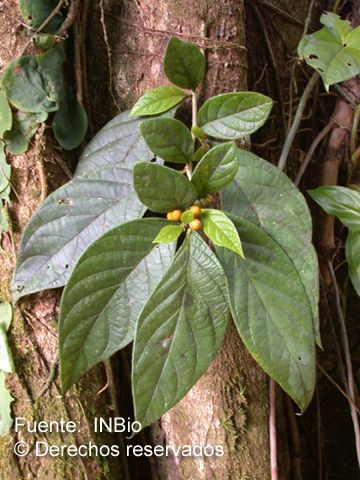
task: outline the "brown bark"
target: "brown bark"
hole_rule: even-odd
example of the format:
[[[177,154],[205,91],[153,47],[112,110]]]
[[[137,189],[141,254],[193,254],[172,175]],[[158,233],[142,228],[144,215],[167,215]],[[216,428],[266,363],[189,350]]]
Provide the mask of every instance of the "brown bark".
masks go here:
[[[47,391],[39,395],[48,377],[57,349],[57,319],[59,311],[60,290],[44,292],[24,298],[15,306],[13,322],[9,334],[9,342],[14,358],[16,372],[6,375],[7,384],[14,401],[12,405],[13,417],[22,417],[31,424],[36,421],[75,421],[77,427],[75,433],[30,433],[27,426],[21,427],[17,433],[13,430],[0,440],[0,475],[3,480],[26,479],[77,479],[114,478],[123,471],[119,458],[49,456],[35,456],[35,447],[37,440],[59,446],[88,444],[89,440],[97,445],[118,443],[118,438],[110,435],[95,435],[93,431],[93,417],[109,415],[105,408],[110,402],[108,391],[97,397],[96,392],[107,382],[102,365],[91,371],[91,382],[87,376],[62,399],[57,375]],[[8,207],[11,223],[10,232],[2,234],[1,245],[6,252],[0,255],[0,301],[6,300],[11,301],[10,286],[15,254],[23,229],[40,202],[46,189],[52,191],[68,180],[64,172],[75,155],[64,155],[50,134],[41,129],[30,145],[28,152],[20,156],[7,156],[12,166],[12,187],[11,201]],[[21,52],[28,39],[22,32],[23,28],[18,20],[20,16],[18,4],[15,0],[1,1],[0,48],[0,58],[1,70]],[[26,441],[31,451],[27,456],[17,457],[12,450],[17,441]],[[25,53],[32,53],[31,48]]]
[[[175,458],[165,457],[160,463],[160,478],[175,480],[189,478],[196,480],[258,478],[264,480],[269,479],[268,406],[268,384],[266,376],[247,352],[240,339],[234,326],[230,324],[229,331],[220,352],[208,371],[181,402],[163,416],[159,426],[152,429],[155,444],[163,443],[177,447],[185,445],[222,445],[225,455],[200,458],[189,457]],[[176,35],[203,48],[207,63],[207,73],[200,92],[200,102],[209,97],[220,93],[246,89],[246,58],[243,3],[239,0],[229,0],[222,2],[200,0],[195,4],[187,0],[150,1],[140,0],[122,5],[121,12],[111,9],[112,3],[105,4],[105,16],[108,38],[111,46],[112,86],[119,107],[130,107],[139,96],[150,88],[169,83],[162,70],[162,65],[166,44],[171,35]],[[104,57],[105,46],[99,46],[98,37],[102,38],[102,27],[93,17],[91,27],[96,34],[91,36],[91,49],[96,49],[97,56],[89,59],[91,67],[101,55],[103,71],[97,66],[98,75],[103,78],[104,72],[109,75],[107,61]],[[95,100],[95,109],[100,102],[103,106],[103,111],[116,112],[115,104],[110,100],[107,87],[104,92],[99,91],[97,78],[93,77],[89,82],[90,97]],[[182,112],[184,119],[191,123],[191,108]]]

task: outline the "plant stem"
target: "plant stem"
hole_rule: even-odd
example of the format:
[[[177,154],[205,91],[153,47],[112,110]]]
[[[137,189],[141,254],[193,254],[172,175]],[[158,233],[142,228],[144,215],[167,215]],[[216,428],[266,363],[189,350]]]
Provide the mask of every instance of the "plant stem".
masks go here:
[[[196,91],[193,91],[192,94],[192,126],[195,127],[197,126],[197,95]],[[193,134],[193,139],[195,138]]]
[[[298,186],[303,175],[311,159],[314,152],[318,145],[326,136],[331,130],[334,126],[334,124],[331,120],[319,133],[315,138],[310,147],[301,165],[294,182],[295,185]]]
[[[311,93],[317,82],[319,75],[317,72],[314,72],[307,85],[300,99],[296,112],[293,123],[288,134],[278,163],[278,167],[280,170],[284,170],[289,152],[297,131],[308,99]]]
[[[274,380],[270,377],[269,384],[269,401],[270,405],[269,422],[270,447],[270,454],[271,476],[271,480],[278,480],[277,452],[276,429],[276,416],[275,393],[275,387],[276,385]]]
[[[356,141],[360,118],[360,105],[357,105],[356,109],[355,110],[353,120],[351,132],[350,149],[351,166],[353,169],[354,165],[354,154],[356,150]]]
[[[359,468],[360,466],[360,430],[358,418],[355,403],[354,380],[350,349],[346,328],[345,321],[341,305],[339,290],[331,261],[329,259],[327,263],[331,278],[335,294],[336,309],[341,328],[343,345],[347,370],[348,384],[350,401],[349,402],[350,409],[355,435],[355,443]]]

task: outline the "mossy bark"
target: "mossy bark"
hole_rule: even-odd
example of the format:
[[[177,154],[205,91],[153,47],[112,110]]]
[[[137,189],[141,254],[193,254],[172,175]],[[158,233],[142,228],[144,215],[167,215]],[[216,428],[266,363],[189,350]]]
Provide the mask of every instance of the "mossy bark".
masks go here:
[[[106,384],[106,378],[102,365],[92,371],[91,380],[87,377],[62,398],[57,375],[47,391],[40,395],[56,355],[57,345],[57,320],[59,309],[60,289],[29,296],[20,301],[14,308],[14,316],[9,333],[9,341],[15,364],[15,373],[5,375],[7,386],[13,398],[12,409],[13,417],[23,417],[30,425],[19,428],[18,432],[12,431],[0,440],[0,476],[2,480],[27,479],[106,479],[123,478],[123,468],[119,458],[103,457],[74,457],[59,455],[36,456],[36,442],[40,441],[59,446],[89,444],[118,444],[118,438],[110,435],[94,435],[93,420],[95,416],[108,417],[112,413],[108,391],[97,397],[97,392]],[[50,192],[69,180],[63,170],[68,171],[74,155],[64,155],[50,134],[41,128],[33,140],[27,153],[16,157],[7,155],[12,167],[11,181],[12,185],[11,201],[7,207],[10,220],[10,231],[2,234],[1,245],[5,253],[0,254],[0,301],[11,301],[10,286],[16,251],[23,229],[44,195],[44,178]],[[19,55],[28,39],[22,32],[23,28],[18,21],[20,15],[18,3],[14,0],[1,3],[0,9],[2,18],[0,26],[0,62],[2,68]],[[32,433],[34,421],[75,421],[77,430],[73,433]],[[14,454],[13,447],[17,441],[25,441],[31,450],[27,456],[18,457]]]

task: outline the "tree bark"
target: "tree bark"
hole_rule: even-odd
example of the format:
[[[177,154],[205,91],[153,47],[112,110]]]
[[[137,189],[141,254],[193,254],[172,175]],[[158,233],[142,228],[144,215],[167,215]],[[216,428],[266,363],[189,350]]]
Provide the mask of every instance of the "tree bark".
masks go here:
[[[97,55],[89,59],[89,70],[95,74],[89,80],[89,89],[95,111],[102,105],[102,112],[115,113],[117,107],[128,108],[148,89],[169,83],[163,72],[162,65],[166,44],[172,34],[203,48],[207,64],[206,76],[200,90],[200,103],[211,96],[222,93],[247,89],[247,68],[244,26],[244,9],[242,0],[229,0],[222,2],[200,0],[196,5],[188,0],[140,0],[122,4],[121,11],[111,2],[93,7],[105,18],[108,45],[101,44],[98,38],[103,38],[103,24],[94,16],[91,21],[90,50],[96,50]],[[193,480],[256,478],[270,479],[268,425],[268,381],[266,376],[247,352],[231,322],[223,347],[207,372],[191,390],[181,402],[164,415],[159,425],[153,427],[153,437],[155,444],[164,444],[176,447],[187,445],[221,445],[225,451],[223,457],[168,457],[159,462],[160,478],[175,480],[189,478]],[[108,95],[110,87],[99,91],[99,79],[110,78],[114,100]],[[191,108],[183,112],[183,119],[191,125]],[[108,118],[101,118],[100,125]],[[109,73],[109,58],[112,63]],[[97,61],[102,58],[101,67]]]

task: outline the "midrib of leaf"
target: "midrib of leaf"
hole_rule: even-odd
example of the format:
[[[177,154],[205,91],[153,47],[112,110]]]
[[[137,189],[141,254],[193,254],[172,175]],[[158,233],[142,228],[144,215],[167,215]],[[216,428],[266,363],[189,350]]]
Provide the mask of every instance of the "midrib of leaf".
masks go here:
[[[142,258],[131,271],[128,267],[119,267],[115,269],[106,269],[109,270],[124,270],[128,269],[129,273],[123,281],[122,283],[118,283],[114,285],[105,287],[101,289],[95,290],[98,292],[109,289],[114,290],[113,294],[103,307],[100,313],[92,316],[97,317],[95,321],[91,324],[86,336],[81,344],[81,348],[78,349],[78,351],[82,350],[92,330],[96,325],[111,301],[113,300],[113,296],[117,290],[123,286],[127,289],[127,281],[129,278],[136,270],[143,261],[144,261],[148,273],[148,269],[146,259]],[[72,307],[67,313],[68,316],[72,310],[82,301],[90,296],[94,294],[94,292],[92,292],[79,300]],[[87,280],[93,276],[98,274],[99,272],[93,274],[78,282],[77,285],[81,284],[83,280]],[[74,362],[77,366],[81,355],[77,355]],[[107,341],[107,346],[102,350],[102,354],[108,348],[109,344],[109,337]],[[146,254],[149,255],[157,247],[155,246]],[[130,328],[128,323],[126,336],[128,333]],[[148,283],[149,285],[149,276],[146,277]],[[111,329],[108,321],[108,330]],[[101,274],[102,272],[106,270],[102,270]],[[90,258],[97,257],[95,256]],[[86,355],[84,351],[85,357]],[[65,346],[65,340],[64,343]]]

